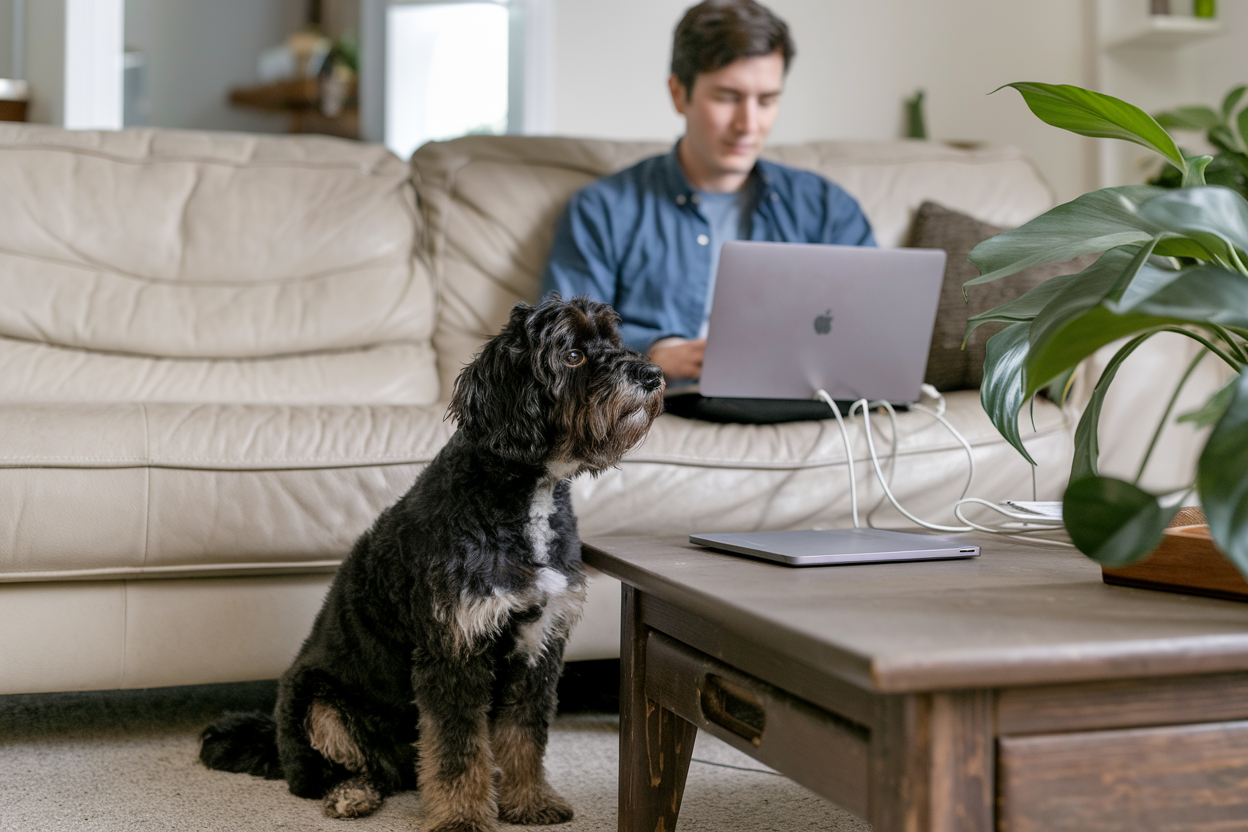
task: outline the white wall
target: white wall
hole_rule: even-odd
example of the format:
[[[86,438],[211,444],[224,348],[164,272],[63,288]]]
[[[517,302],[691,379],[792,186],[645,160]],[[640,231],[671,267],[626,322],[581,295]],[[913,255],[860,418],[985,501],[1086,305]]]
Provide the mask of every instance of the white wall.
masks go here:
[[[937,139],[983,140],[1020,146],[1034,158],[1062,198],[1070,198],[1095,185],[1094,157],[1089,141],[1038,123],[1013,90],[986,95],[1000,84],[1021,80],[1087,84],[1090,75],[1085,38],[1086,0],[1048,0],[1042,3],[993,0],[771,0],[770,7],[790,24],[798,50],[772,141],[780,143],[822,139],[886,139],[900,136],[904,99],[925,88],[928,134]],[[594,0],[554,0],[553,132],[585,136],[674,139],[682,127],[665,93],[672,31],[690,0],[632,0],[627,4]]]
[[[12,77],[12,43],[13,39],[12,18],[12,0],[0,0],[0,77],[5,78]]]
[[[1217,108],[1226,92],[1234,86],[1248,82],[1248,56],[1242,48],[1243,33],[1248,32],[1248,4],[1224,0],[1219,6],[1219,19],[1224,29],[1223,34],[1190,43],[1146,49],[1108,50],[1100,53],[1099,73],[1102,86],[1106,91],[1130,101],[1151,113],[1181,105],[1204,104]],[[1157,156],[1149,151],[1120,143],[1106,149],[1103,182],[1108,185],[1141,181],[1158,166]],[[1107,39],[1113,40],[1114,34],[1139,16],[1135,5],[1127,0],[1099,0],[1100,12],[1098,22]],[[1190,152],[1204,152],[1207,148],[1198,134],[1178,134],[1179,143]],[[1174,0],[1176,10],[1190,9],[1190,4]]]
[[[26,3],[25,61],[26,65],[26,77],[31,87],[31,97],[26,118],[32,122],[58,124],[63,123],[65,68],[64,62],[65,6],[63,0],[40,0]]]
[[[126,0],[125,40],[127,47],[141,50],[147,58],[149,87],[152,105],[150,124],[163,127],[268,132],[285,132],[287,119],[279,115],[260,114],[229,106],[227,98],[229,88],[256,83],[256,62],[262,50],[279,43],[302,21],[303,2],[287,0]]]

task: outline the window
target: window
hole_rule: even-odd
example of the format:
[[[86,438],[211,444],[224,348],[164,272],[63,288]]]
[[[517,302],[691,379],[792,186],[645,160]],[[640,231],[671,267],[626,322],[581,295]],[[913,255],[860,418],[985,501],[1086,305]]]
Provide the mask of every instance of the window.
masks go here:
[[[424,142],[476,133],[500,134],[508,132],[510,11],[506,2],[411,2],[391,5],[386,9],[385,36],[385,145],[404,159]]]

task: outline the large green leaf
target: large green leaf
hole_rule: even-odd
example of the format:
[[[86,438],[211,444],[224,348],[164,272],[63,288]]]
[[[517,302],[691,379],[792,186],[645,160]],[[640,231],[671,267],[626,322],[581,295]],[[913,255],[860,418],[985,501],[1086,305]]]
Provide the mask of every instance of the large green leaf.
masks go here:
[[[1195,428],[1200,429],[1210,427],[1218,423],[1227,412],[1240,377],[1236,376],[1209,398],[1200,408],[1181,415],[1176,421],[1180,423],[1191,423]]]
[[[1154,251],[1156,255],[1167,257],[1180,257],[1206,261],[1211,260],[1212,256],[1209,252],[1193,240],[1181,237],[1163,237],[1158,243]]]
[[[1208,439],[1197,466],[1197,482],[1204,511],[1213,539],[1221,551],[1231,559],[1242,573],[1248,576],[1248,374],[1240,374],[1228,408]]]
[[[985,346],[985,357],[983,378],[980,389],[982,406],[1001,435],[1032,464],[1036,464],[1023,445],[1017,421],[1024,401],[1022,373],[1028,350],[1028,323],[1017,323],[1009,326],[989,339]]]
[[[1080,278],[1080,273],[1050,278],[1014,300],[968,319],[964,341],[980,326],[990,323],[1007,323],[1028,322],[1034,319],[1047,303],[1069,284]]]
[[[1072,482],[1066,490],[1063,500],[1063,518],[1073,543],[1085,554],[1105,566],[1123,566],[1145,557],[1157,546],[1164,531],[1180,506],[1162,507],[1154,496],[1129,483],[1108,477],[1090,476]]]
[[[1141,264],[1125,289],[1117,299],[1107,298],[1104,304],[1115,313],[1124,313],[1133,310],[1136,306],[1176,280],[1181,276],[1182,271],[1172,268],[1165,258],[1153,257]]]
[[[1248,277],[1213,265],[1206,265],[1183,270],[1178,277],[1135,306],[1134,311],[1144,315],[1166,318],[1173,323],[1208,323],[1243,329],[1248,327]]]
[[[1117,301],[1106,300],[1106,305],[1116,312],[1130,311],[1134,306],[1177,278],[1181,272],[1170,267],[1168,259],[1154,256],[1137,263],[1133,245],[1111,250],[1082,272],[1051,278],[1018,298],[968,319],[964,342],[978,327],[988,323],[1011,323],[1034,320],[1051,301],[1070,284],[1102,276],[1098,287],[1109,283],[1106,294],[1125,279],[1126,287]],[[1111,281],[1109,274],[1117,275]]]
[[[1225,97],[1221,106],[1221,117],[1223,121],[1229,121],[1231,114],[1241,98],[1248,89],[1248,86],[1241,85],[1230,90]]]
[[[1223,124],[1224,118],[1207,106],[1184,106],[1156,114],[1154,118],[1160,126],[1167,129],[1208,130]]]
[[[1138,320],[1108,321],[1116,317],[1100,305],[1108,292],[1119,283],[1124,271],[1138,266],[1138,251],[1130,247],[1121,247],[1107,252],[1079,275],[1079,279],[1064,286],[1038,313],[1029,330],[1029,354],[1025,363],[1025,395],[1032,394],[1051,378],[1073,366],[1096,349],[1124,335],[1132,334]],[[1079,328],[1079,321],[1093,314],[1102,326],[1108,322],[1112,331]],[[1096,344],[1081,354],[1077,354],[1092,344]],[[1150,321],[1140,329],[1156,324]],[[1075,354],[1067,363],[1060,363]]]
[[[1054,85],[1031,82],[1018,82],[1006,85],[1018,90],[1034,114],[1047,123],[1085,136],[1126,140],[1156,151],[1183,171],[1187,168],[1184,157],[1172,138],[1154,119],[1141,109],[1117,98],[1071,85]]]
[[[1166,230],[1140,217],[1140,207],[1152,199],[1172,193],[1171,189],[1142,185],[1134,185],[1103,189],[1085,194],[1070,202],[1058,206],[1018,228],[1003,232],[981,243],[970,253],[969,258],[982,274],[964,284],[963,288],[996,280],[1035,265],[1061,261],[1084,254],[1102,252],[1125,245],[1141,243],[1152,239]]]
[[[1207,141],[1222,153],[1235,153],[1240,152],[1240,146],[1235,134],[1229,125],[1221,125],[1209,130],[1206,135]]]
[[[1149,200],[1139,207],[1140,218],[1160,228],[1195,240],[1207,250],[1228,261],[1232,260],[1229,250],[1232,246],[1242,251],[1248,251],[1248,200],[1234,191],[1218,185],[1175,190]]]
[[[1210,323],[1239,328],[1248,327],[1248,277],[1214,266],[1202,266],[1184,270],[1173,280],[1149,297],[1137,303],[1131,311],[1118,314],[1095,299],[1101,285],[1096,281],[1070,285],[1049,303],[1031,324],[1030,347],[1025,367],[1025,395],[1030,395],[1056,375],[1112,341],[1158,327]]]
[[[1050,379],[1081,361],[1104,346],[1120,339],[1175,323],[1171,320],[1134,312],[1117,315],[1098,303],[1081,311],[1073,308],[1067,309],[1065,318],[1044,322],[1049,325],[1038,332],[1040,340],[1032,341],[1024,370],[1025,394],[1030,395],[1045,385]],[[1037,337],[1037,325],[1042,321],[1038,317],[1032,328],[1032,337]]]
[[[1122,268],[1120,273],[1114,283],[1103,298],[1106,303],[1117,303],[1129,289],[1141,269],[1150,259],[1159,238],[1153,238],[1138,246],[1124,247],[1123,254],[1131,252],[1131,258]]]
[[[1248,203],[1236,193],[1224,187],[1210,186],[1175,190],[1150,186],[1123,186],[1091,192],[1057,207],[1018,228],[1006,231],[978,244],[968,257],[982,274],[964,284],[964,288],[1000,279],[1035,265],[1061,261],[1080,255],[1156,240],[1156,255],[1210,260],[1214,251],[1229,260],[1228,246],[1244,249],[1248,242]]]
[[[1074,438],[1074,450],[1070,478],[1071,482],[1090,476],[1098,475],[1099,440],[1098,431],[1101,410],[1106,393],[1122,364],[1133,352],[1154,333],[1149,333],[1133,339],[1121,348],[1105,368],[1097,382],[1077,426]]]

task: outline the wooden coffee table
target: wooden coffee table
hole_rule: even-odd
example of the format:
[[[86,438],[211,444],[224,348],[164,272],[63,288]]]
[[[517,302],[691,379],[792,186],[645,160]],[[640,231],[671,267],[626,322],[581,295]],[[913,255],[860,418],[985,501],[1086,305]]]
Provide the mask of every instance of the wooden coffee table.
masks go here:
[[[871,822],[876,832],[939,830],[1035,832],[1248,829],[1248,604],[1104,585],[1096,566],[1074,551],[982,535],[964,535],[984,550],[978,560],[795,569],[713,552],[678,539],[604,538],[585,541],[585,563],[623,581],[622,683],[619,830],[674,830],[696,731],[704,729]]]

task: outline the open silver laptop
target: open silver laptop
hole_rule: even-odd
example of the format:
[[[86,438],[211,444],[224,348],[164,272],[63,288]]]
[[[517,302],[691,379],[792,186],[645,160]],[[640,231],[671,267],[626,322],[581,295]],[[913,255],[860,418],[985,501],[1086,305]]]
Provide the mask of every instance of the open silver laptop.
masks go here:
[[[888,249],[854,246],[730,241],[723,244],[715,287],[699,390],[704,397],[809,399],[822,388],[835,400],[871,399],[905,404],[919,400],[946,262],[943,249]]]
[[[885,400],[898,405],[919,400],[946,262],[943,249],[883,249],[866,247],[730,241],[721,251],[700,385],[700,394],[710,397],[771,399],[808,399],[821,388],[836,400]],[[870,529],[848,529],[690,535],[691,543],[792,566],[870,563],[978,557],[979,547],[940,537]]]

